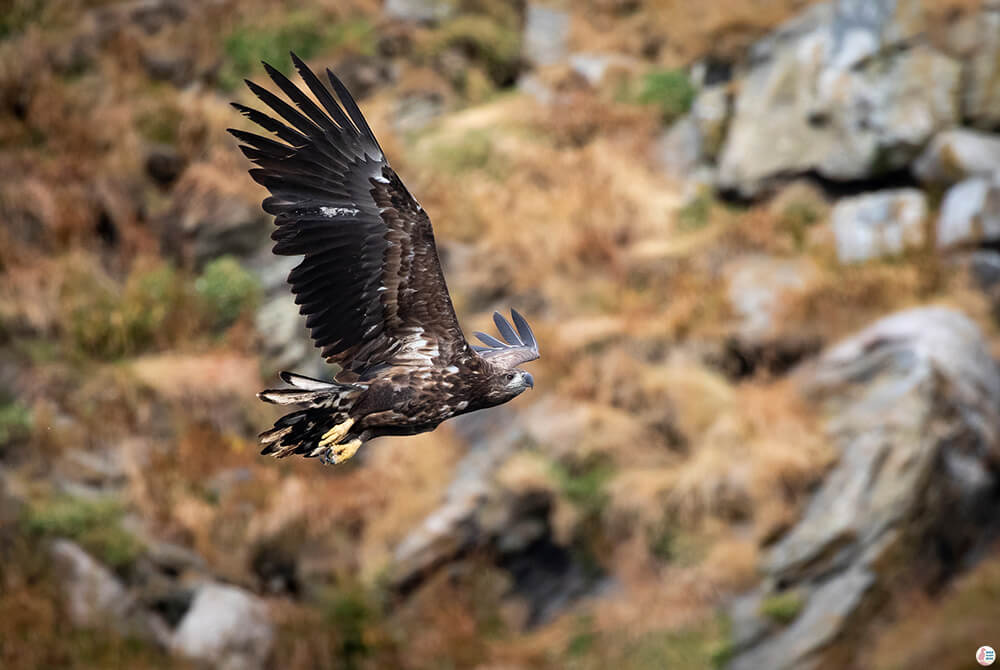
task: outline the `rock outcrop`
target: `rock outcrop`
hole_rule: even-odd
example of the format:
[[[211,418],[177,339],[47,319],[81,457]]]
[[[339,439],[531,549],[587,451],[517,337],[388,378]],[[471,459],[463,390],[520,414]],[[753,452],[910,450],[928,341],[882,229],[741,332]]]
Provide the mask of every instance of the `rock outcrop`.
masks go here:
[[[735,652],[730,669],[854,667],[858,643],[901,575],[929,584],[958,569],[960,559],[985,540],[984,527],[996,505],[997,467],[1000,463],[1000,373],[978,328],[963,315],[950,309],[930,307],[910,310],[887,317],[826,352],[814,367],[801,373],[806,391],[826,413],[826,434],[840,452],[839,462],[826,477],[798,523],[773,546],[762,561],[763,584],[732,606]]]
[[[869,2],[842,1],[814,6],[751,48],[749,69],[742,81],[729,131],[719,159],[719,185],[750,197],[761,192],[771,178],[814,171],[831,180],[859,180],[906,167],[935,133],[960,121],[961,63],[915,38],[924,27],[919,2],[884,0]]]

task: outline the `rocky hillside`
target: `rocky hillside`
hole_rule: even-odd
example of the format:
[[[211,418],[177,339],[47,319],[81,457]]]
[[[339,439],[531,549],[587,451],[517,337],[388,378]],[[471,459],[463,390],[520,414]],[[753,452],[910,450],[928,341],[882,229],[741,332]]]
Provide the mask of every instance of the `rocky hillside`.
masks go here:
[[[1000,250],[1000,4],[992,0],[723,0],[698,6],[672,0],[505,1],[445,0],[189,1],[13,0],[0,18],[0,668],[167,668],[825,668],[970,667],[977,646],[996,642],[1000,583]],[[241,79],[265,80],[261,58],[288,73],[292,48],[313,66],[334,68],[359,99],[394,167],[431,215],[459,317],[468,332],[486,329],[491,311],[513,306],[529,316],[543,348],[534,391],[503,407],[447,423],[431,434],[372,442],[345,466],[258,457],[255,436],[277,416],[253,397],[281,369],[325,375],[283,281],[292,263],[271,256],[259,190],[226,127],[247,127],[228,101],[254,102]]]

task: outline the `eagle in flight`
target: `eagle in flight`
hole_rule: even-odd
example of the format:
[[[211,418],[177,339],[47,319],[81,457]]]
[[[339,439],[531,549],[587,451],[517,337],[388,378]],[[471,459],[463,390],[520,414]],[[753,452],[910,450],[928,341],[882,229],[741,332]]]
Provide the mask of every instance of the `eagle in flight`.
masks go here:
[[[330,89],[294,54],[290,55],[311,96],[265,62],[266,72],[289,101],[248,80],[248,87],[270,110],[270,114],[233,102],[234,108],[272,135],[274,139],[236,129],[228,130],[241,142],[240,149],[257,166],[249,171],[252,178],[271,192],[261,206],[275,217],[274,254],[303,257],[287,278],[313,340],[327,362],[340,367],[331,383],[283,371],[279,376],[293,388],[261,391],[258,396],[269,403],[301,406],[277,420],[272,428],[261,434],[262,454],[318,456],[326,463],[340,463],[352,457],[364,442],[383,435],[410,435],[432,430],[449,417],[505,403],[534,385],[532,375],[516,366],[539,357],[538,345],[526,319],[512,309],[513,325],[497,312],[493,317],[503,341],[487,334],[475,333],[484,346],[469,345],[459,325],[438,258],[430,219],[393,171],[355,101],[340,80],[327,69]]]

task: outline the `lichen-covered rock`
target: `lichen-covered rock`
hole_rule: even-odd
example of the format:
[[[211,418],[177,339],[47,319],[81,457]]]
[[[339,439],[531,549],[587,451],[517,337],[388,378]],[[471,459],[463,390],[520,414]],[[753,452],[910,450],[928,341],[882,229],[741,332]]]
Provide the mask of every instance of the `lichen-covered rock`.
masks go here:
[[[952,129],[938,134],[914,164],[913,172],[923,182],[935,184],[952,184],[973,177],[984,177],[1000,171],[1000,135],[986,133],[965,129]]]
[[[171,643],[171,649],[182,656],[209,663],[215,668],[234,670],[262,668],[267,660],[274,639],[274,631],[265,602],[240,588],[207,582],[198,589],[189,609],[175,631]]]
[[[871,177],[906,166],[936,132],[955,124],[959,118],[961,63],[922,43],[911,44],[908,39],[920,31],[922,15],[912,1],[862,3],[844,0],[814,6],[753,47],[751,54],[751,67],[741,83],[730,128],[720,156],[720,185],[749,197],[756,195],[774,178],[813,171],[834,180],[853,180]]]
[[[826,413],[825,432],[840,453],[839,463],[828,473],[798,523],[775,544],[762,561],[763,585],[732,606],[735,652],[730,669],[853,667],[859,648],[893,581],[904,574],[929,582],[953,568],[983,540],[978,519],[988,518],[1000,457],[1000,373],[977,326],[962,314],[945,308],[917,308],[886,317],[826,352],[814,367],[800,373],[807,393]],[[792,593],[791,605],[779,598]]]
[[[990,178],[972,178],[955,185],[946,194],[942,203],[937,224],[937,243],[940,248],[948,248],[963,245],[978,244],[1000,240],[1000,171]]]
[[[897,255],[905,250],[921,246],[925,239],[925,222],[928,213],[926,196],[918,189],[900,189],[873,193],[840,200],[834,207],[831,217],[838,258],[843,263],[859,262],[881,257]]]

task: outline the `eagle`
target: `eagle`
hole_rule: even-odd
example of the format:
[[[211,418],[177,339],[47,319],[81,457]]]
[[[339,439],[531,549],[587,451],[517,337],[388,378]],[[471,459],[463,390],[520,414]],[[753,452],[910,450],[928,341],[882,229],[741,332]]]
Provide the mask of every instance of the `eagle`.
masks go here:
[[[256,165],[248,174],[271,193],[262,203],[264,211],[274,216],[273,251],[276,255],[302,257],[287,279],[314,343],[328,363],[339,368],[328,382],[285,371],[279,377],[292,388],[262,390],[257,396],[266,402],[300,407],[277,420],[272,428],[260,434],[261,452],[279,458],[297,454],[335,464],[349,460],[365,442],[380,436],[416,434],[432,430],[448,418],[505,403],[535,385],[532,375],[516,366],[539,358],[539,346],[528,323],[516,310],[510,310],[513,324],[498,312],[492,317],[502,339],[476,332],[481,345],[471,345],[462,333],[445,281],[429,217],[390,166],[363,114],[343,83],[327,68],[329,87],[292,52],[291,60],[312,97],[267,62],[262,66],[286,99],[246,79],[247,87],[269,109],[269,113],[234,102],[234,108],[273,137],[230,128],[245,156]]]

